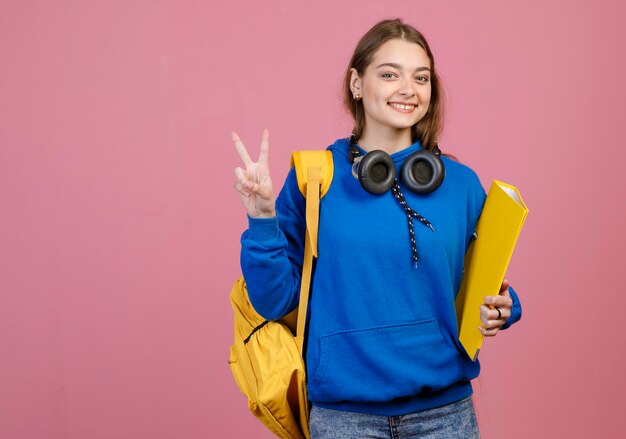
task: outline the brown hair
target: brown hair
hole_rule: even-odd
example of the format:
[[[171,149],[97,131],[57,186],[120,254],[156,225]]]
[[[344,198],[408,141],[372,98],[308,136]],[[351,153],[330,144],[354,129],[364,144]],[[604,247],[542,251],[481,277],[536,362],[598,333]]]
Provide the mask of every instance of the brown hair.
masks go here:
[[[355,49],[346,72],[343,85],[343,98],[345,106],[352,115],[355,122],[353,133],[357,139],[361,137],[365,124],[365,115],[362,100],[354,100],[350,87],[351,71],[353,67],[361,77],[373,59],[375,53],[383,43],[393,39],[400,39],[417,44],[423,48],[427,54],[431,65],[431,97],[428,110],[424,117],[411,128],[412,141],[419,140],[425,149],[431,149],[436,145],[438,136],[443,126],[443,98],[440,80],[437,74],[433,55],[426,40],[422,34],[412,26],[404,23],[399,19],[392,19],[378,22],[361,38]]]

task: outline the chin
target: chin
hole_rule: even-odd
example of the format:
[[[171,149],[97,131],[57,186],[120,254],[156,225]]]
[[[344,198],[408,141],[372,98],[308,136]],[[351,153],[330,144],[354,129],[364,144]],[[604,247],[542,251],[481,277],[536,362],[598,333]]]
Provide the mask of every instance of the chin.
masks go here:
[[[409,129],[419,122],[419,120],[415,120],[410,122],[390,124],[391,127],[402,130],[405,129]]]

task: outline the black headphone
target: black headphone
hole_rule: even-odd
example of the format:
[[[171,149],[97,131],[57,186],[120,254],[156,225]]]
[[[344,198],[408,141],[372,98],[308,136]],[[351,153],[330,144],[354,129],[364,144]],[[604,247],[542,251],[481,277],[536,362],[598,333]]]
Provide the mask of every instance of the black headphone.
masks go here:
[[[366,191],[375,195],[384,193],[393,187],[396,180],[396,170],[395,165],[389,154],[381,150],[371,151],[362,156],[356,145],[356,139],[353,133],[350,137],[350,149],[349,154],[352,165],[352,173]],[[426,194],[434,191],[440,186],[445,176],[445,168],[441,159],[441,151],[436,144],[432,151],[424,149],[414,152],[404,162],[400,170],[400,180],[413,192],[420,194]]]

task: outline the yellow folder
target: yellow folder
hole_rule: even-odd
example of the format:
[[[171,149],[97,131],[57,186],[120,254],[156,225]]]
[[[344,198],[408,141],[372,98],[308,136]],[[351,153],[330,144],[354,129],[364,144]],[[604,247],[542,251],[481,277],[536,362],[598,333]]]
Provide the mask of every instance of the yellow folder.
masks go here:
[[[484,302],[485,295],[498,295],[518,237],[528,212],[519,192],[516,187],[494,180],[488,194],[476,228],[476,239],[471,243],[465,256],[463,277],[456,301],[456,308],[459,330],[459,340],[472,360],[476,361],[484,337],[479,330],[480,322],[480,307]]]

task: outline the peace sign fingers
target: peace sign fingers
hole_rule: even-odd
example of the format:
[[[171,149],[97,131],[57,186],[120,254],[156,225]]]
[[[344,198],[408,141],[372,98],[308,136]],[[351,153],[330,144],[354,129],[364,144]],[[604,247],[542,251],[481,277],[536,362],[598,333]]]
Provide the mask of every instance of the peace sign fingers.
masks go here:
[[[273,188],[269,172],[269,131],[265,129],[262,136],[260,153],[257,163],[252,160],[245,146],[237,133],[233,131],[231,135],[233,141],[236,149],[245,167],[244,168],[236,167],[235,174],[238,181],[235,187],[246,210],[249,216],[254,217],[270,217],[275,216]]]
[[[235,145],[237,151],[245,166],[247,167],[253,164],[253,162],[250,157],[247,150],[244,145],[237,133],[233,131],[231,134],[232,139]]]
[[[266,127],[263,132],[262,137],[260,153],[259,158],[259,163],[266,165],[270,164],[269,163],[269,131]]]

